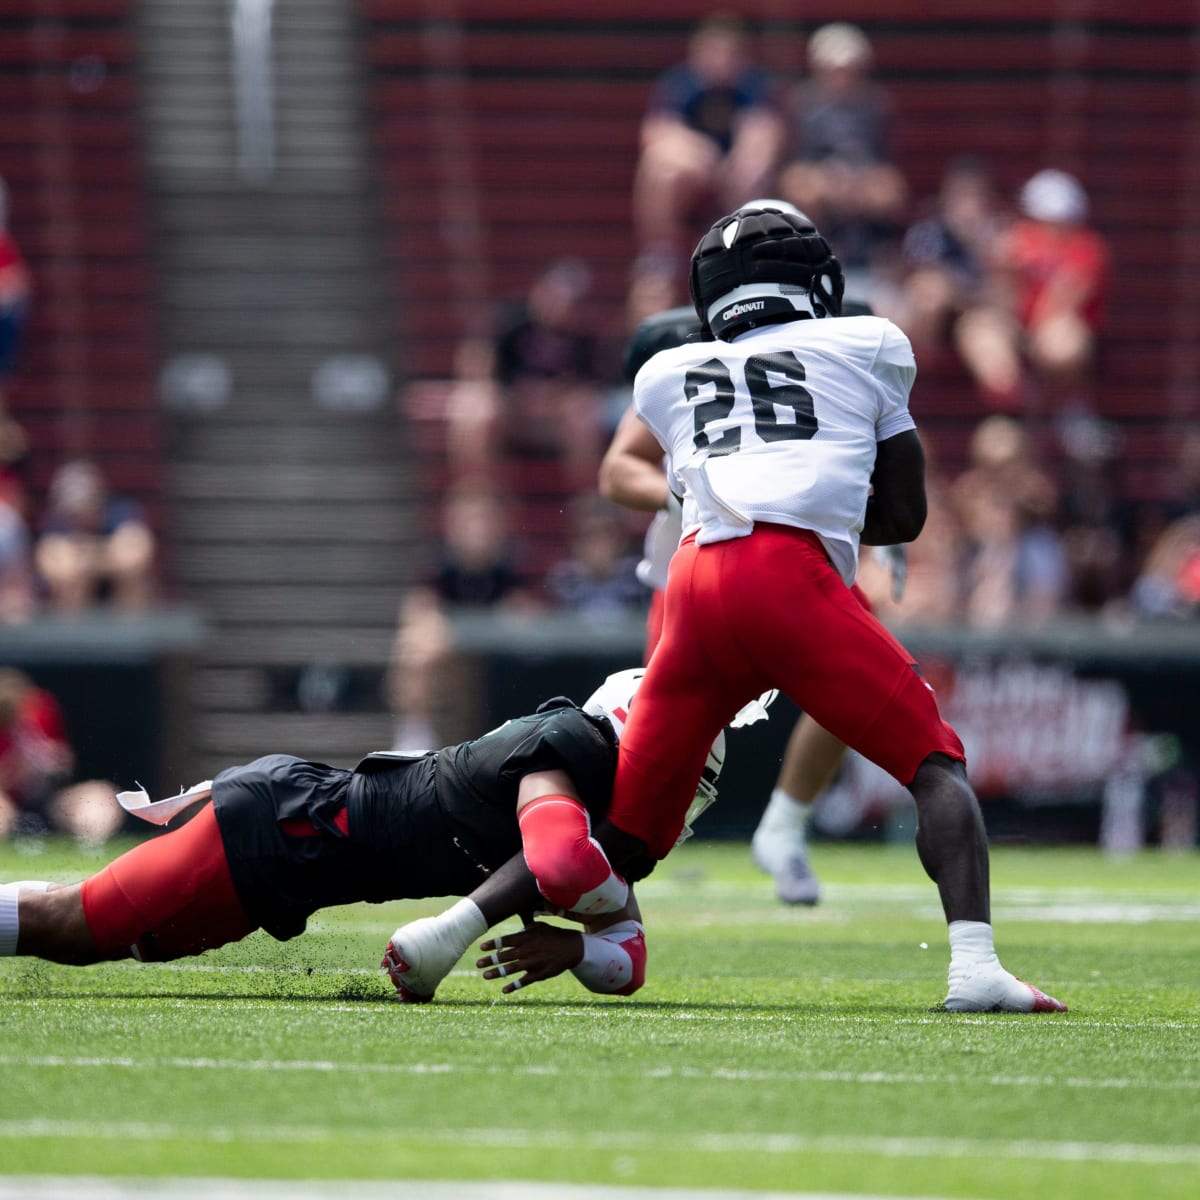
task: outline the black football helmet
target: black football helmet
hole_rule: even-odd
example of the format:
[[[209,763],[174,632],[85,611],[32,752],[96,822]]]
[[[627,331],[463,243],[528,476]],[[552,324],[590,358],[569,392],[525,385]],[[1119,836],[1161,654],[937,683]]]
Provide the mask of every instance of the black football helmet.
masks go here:
[[[695,308],[707,335],[726,341],[757,326],[810,317],[840,316],[844,282],[842,267],[810,220],[789,205],[770,207],[761,202],[742,208],[716,222],[698,243],[691,260],[690,287]]]
[[[622,367],[625,379],[631,383],[640,368],[652,357],[660,351],[700,339],[701,326],[693,306],[681,306],[650,315],[641,322],[625,347],[622,358]]]

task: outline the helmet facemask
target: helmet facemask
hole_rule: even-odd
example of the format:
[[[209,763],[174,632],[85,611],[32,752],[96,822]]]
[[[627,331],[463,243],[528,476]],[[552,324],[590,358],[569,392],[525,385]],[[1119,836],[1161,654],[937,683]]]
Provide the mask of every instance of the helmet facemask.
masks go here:
[[[594,717],[606,719],[619,743],[634,699],[646,672],[640,667],[610,674],[582,705],[583,711]],[[687,811],[682,831],[676,841],[676,847],[693,835],[693,822],[717,800],[719,779],[725,760],[725,732],[721,730],[709,750],[696,793]],[[778,693],[771,690],[741,708],[730,723],[730,728],[738,728],[767,718],[767,709]]]

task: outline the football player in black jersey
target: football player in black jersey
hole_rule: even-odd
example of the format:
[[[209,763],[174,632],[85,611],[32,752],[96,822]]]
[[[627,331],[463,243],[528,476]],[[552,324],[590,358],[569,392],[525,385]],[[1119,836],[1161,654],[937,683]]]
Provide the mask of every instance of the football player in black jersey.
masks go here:
[[[417,757],[384,752],[368,755],[352,771],[285,755],[270,755],[224,771],[189,793],[203,807],[182,827],[146,840],[80,884],[61,886],[34,880],[0,886],[0,951],[75,965],[132,957],[143,961],[173,960],[232,942],[259,928],[284,941],[301,933],[317,909],[356,902],[469,894],[505,864],[527,864],[537,881],[541,907],[570,914],[585,924],[585,933],[543,926],[487,944],[487,978],[523,969],[529,980],[509,979],[505,990],[572,968],[585,985],[600,992],[632,992],[642,983],[646,953],[639,913],[628,884],[612,870],[590,826],[607,811],[617,759],[617,739],[641,670],[613,675],[581,708],[560,696],[480,738]],[[471,942],[502,916],[490,913],[485,885],[478,904],[466,898],[441,917],[456,939],[466,935],[453,959],[426,987],[418,962],[404,959],[406,947],[394,938],[384,962],[403,1000],[425,1000]],[[715,748],[704,787],[707,803],[723,756],[723,739]],[[150,819],[180,808],[179,797],[158,806],[130,804]],[[422,950],[415,940],[407,953],[416,961]]]

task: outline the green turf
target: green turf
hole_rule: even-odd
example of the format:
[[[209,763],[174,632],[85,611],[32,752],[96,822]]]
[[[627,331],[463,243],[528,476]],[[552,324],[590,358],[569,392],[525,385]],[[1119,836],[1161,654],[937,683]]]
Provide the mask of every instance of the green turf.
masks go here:
[[[0,1172],[399,1179],[524,1179],[987,1198],[1188,1197],[1200,1192],[1200,857],[1150,853],[1116,862],[1091,851],[996,850],[992,858],[998,948],[1007,966],[1071,1003],[1066,1016],[954,1016],[932,1011],[944,992],[947,941],[935,894],[909,848],[819,846],[816,855],[827,897],[815,911],[782,908],[740,845],[688,844],[640,888],[651,950],[649,983],[633,1000],[593,998],[568,977],[506,999],[461,966],[428,1007],[397,1006],[375,965],[393,925],[439,906],[410,903],[321,914],[304,937],[283,946],[262,935],[184,964],[67,969],[20,959],[0,963]],[[0,847],[0,877],[79,878],[97,863],[60,846],[34,858]]]

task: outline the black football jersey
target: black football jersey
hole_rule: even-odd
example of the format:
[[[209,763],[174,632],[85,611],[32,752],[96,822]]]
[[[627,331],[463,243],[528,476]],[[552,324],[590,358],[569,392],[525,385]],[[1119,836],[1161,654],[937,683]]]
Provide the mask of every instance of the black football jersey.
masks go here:
[[[617,761],[617,744],[608,721],[588,715],[570,701],[561,697],[546,702],[533,714],[513,719],[479,738],[436,752],[433,774],[436,802],[450,823],[459,849],[485,873],[503,864],[522,847],[515,811],[521,778],[538,770],[561,769],[568,774],[595,823],[608,811]],[[388,770],[388,755],[373,755],[361,762],[355,770],[366,775]],[[387,804],[386,796],[380,796],[377,802]]]
[[[287,939],[303,931],[308,915],[320,908],[341,904],[466,894],[522,848],[515,807],[521,778],[534,771],[556,768],[566,771],[596,821],[608,810],[617,762],[616,740],[607,721],[589,716],[569,701],[559,697],[477,739],[422,756],[371,754],[350,771],[277,754],[221,773],[214,779],[214,803],[235,888],[248,913],[276,938]],[[345,827],[337,820],[344,808]]]

